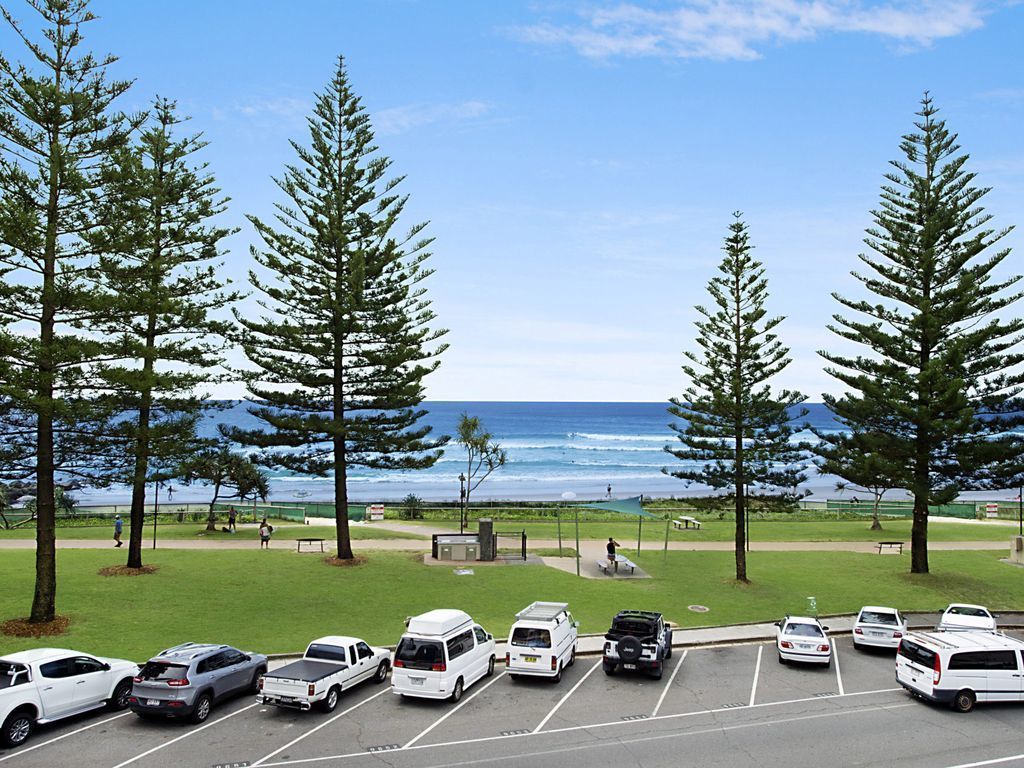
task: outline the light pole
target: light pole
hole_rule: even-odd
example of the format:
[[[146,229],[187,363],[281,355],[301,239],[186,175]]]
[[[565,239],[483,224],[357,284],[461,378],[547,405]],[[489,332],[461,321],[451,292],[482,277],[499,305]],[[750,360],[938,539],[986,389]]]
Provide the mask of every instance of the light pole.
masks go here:
[[[1019,525],[1019,535],[1024,537],[1024,484],[1019,488],[1018,501]]]
[[[460,534],[464,533],[466,509],[466,490],[465,485],[466,479],[464,474],[460,473],[459,477],[460,487]]]
[[[157,479],[155,486],[154,507],[154,514],[153,537],[152,548],[154,551],[157,547],[157,522],[159,503],[159,492],[162,481]]]

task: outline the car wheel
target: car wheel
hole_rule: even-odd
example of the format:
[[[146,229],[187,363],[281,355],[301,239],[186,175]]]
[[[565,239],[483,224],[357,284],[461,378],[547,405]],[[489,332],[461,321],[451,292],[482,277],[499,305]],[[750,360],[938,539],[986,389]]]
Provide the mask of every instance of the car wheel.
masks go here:
[[[128,707],[132,689],[133,682],[131,678],[127,678],[118,682],[107,705],[110,710],[122,710]]]
[[[610,676],[614,674],[616,667],[614,663],[607,662],[603,662],[603,670],[605,674]]]
[[[191,722],[198,724],[205,722],[209,716],[212,709],[212,698],[209,693],[205,693],[200,696],[195,705],[191,718]]]
[[[12,713],[3,724],[3,728],[0,734],[0,743],[8,747],[17,747],[24,743],[31,735],[35,722],[33,716],[27,711],[23,710]]]
[[[832,664],[831,656],[828,661],[827,661],[825,665],[826,669],[830,669]]]
[[[259,690],[259,679],[268,671],[264,668],[258,668],[255,672],[246,691],[248,693],[254,695],[258,694]]]
[[[664,662],[658,662],[656,666],[652,670],[650,674],[651,678],[659,681],[663,675]]]
[[[382,683],[386,680],[389,669],[389,663],[385,660],[380,663],[374,678],[374,682],[378,684]]]
[[[337,706],[340,696],[340,689],[336,686],[332,686],[328,691],[325,697],[321,702],[321,710],[328,713],[333,711]]]
[[[493,675],[495,666],[495,657],[491,656],[488,663],[488,669],[487,667],[486,677],[490,677]]]
[[[671,643],[671,636],[670,636],[665,650],[664,657],[667,660],[672,658],[673,649]]]
[[[463,695],[464,687],[463,679],[460,677],[456,682],[455,686],[450,697],[452,702],[459,702]]]
[[[576,648],[575,644],[572,648],[569,660],[567,666],[571,667],[575,664],[576,658]]]
[[[780,651],[778,654],[778,663],[782,665],[786,665],[786,660],[785,660],[782,655]]]
[[[972,711],[976,702],[976,696],[973,691],[966,689],[958,692],[955,696],[952,703],[955,710],[962,713],[966,713]]]
[[[562,676],[562,667],[563,666],[559,665],[557,670],[551,678],[551,682],[554,684],[560,683]]]

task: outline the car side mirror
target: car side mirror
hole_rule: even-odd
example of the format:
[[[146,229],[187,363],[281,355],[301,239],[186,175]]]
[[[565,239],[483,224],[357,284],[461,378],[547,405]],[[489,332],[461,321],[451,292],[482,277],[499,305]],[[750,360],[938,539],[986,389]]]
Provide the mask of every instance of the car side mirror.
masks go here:
[[[828,630],[829,632],[829,627],[827,626],[822,626],[822,630],[827,632]]]
[[[494,638],[492,634],[488,633],[486,635],[486,639],[489,641],[493,640]]]
[[[109,663],[105,663],[103,664],[103,668],[106,672],[107,671],[111,670],[111,666]]]
[[[773,625],[778,628],[781,628],[781,622],[776,621]]]

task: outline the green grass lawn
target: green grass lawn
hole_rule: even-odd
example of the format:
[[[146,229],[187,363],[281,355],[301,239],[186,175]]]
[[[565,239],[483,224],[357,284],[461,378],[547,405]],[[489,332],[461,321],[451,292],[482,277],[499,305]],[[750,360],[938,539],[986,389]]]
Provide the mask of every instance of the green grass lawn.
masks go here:
[[[910,540],[911,523],[909,519],[883,521],[883,531],[870,531],[870,519],[831,521],[750,521],[751,541],[851,541]],[[929,541],[1008,541],[1017,531],[1016,527],[933,521],[929,526]],[[580,521],[580,538],[588,540],[602,540],[611,536],[624,545],[637,541],[638,525],[634,522],[612,522]],[[735,522],[710,520],[704,522],[701,529],[677,530],[673,528],[669,531],[669,541],[733,541],[735,533]],[[557,524],[553,522],[496,521],[494,527],[496,531],[508,532],[526,530],[529,540],[557,540]],[[642,542],[664,542],[665,522],[644,520]],[[561,528],[563,542],[571,544],[576,537],[573,520],[563,521]],[[418,525],[440,525],[416,521]],[[475,520],[470,527],[475,531]]]
[[[350,568],[327,567],[320,556],[277,551],[159,551],[147,560],[161,569],[151,576],[105,578],[96,574],[100,567],[121,563],[121,558],[108,551],[70,550],[58,552],[58,611],[72,616],[70,633],[59,638],[37,640],[0,637],[0,653],[49,644],[141,660],[170,645],[188,640],[222,642],[261,652],[295,652],[316,636],[335,633],[359,635],[374,643],[395,644],[403,631],[403,618],[437,607],[463,608],[499,637],[507,632],[516,611],[535,600],[568,601],[584,632],[602,632],[615,612],[622,608],[657,609],[684,626],[776,619],[787,611],[806,611],[807,596],[815,595],[820,613],[852,612],[864,604],[891,604],[906,610],[938,610],[953,600],[981,603],[996,609],[1020,608],[1024,599],[1024,571],[999,562],[999,552],[933,552],[931,576],[908,575],[909,558],[851,553],[751,553],[750,560],[751,585],[739,585],[732,580],[733,556],[727,552],[670,553],[666,562],[660,553],[642,554],[637,562],[655,578],[648,580],[583,579],[543,566],[480,566],[472,576],[457,576],[450,567],[428,566],[406,553],[372,552],[366,565]],[[33,588],[33,552],[8,550],[0,556],[0,619],[28,614]],[[699,615],[686,610],[689,604],[707,605],[711,612]]]
[[[162,524],[158,526],[157,541],[190,539],[203,540],[232,540],[247,539],[258,540],[257,528],[250,526],[240,527],[236,534],[224,533],[221,529],[224,523],[218,522],[217,531],[207,533],[205,523]],[[334,539],[336,531],[334,525],[298,525],[274,524],[273,539],[294,540],[298,538],[317,538]],[[423,541],[429,536],[388,530],[365,525],[350,525],[350,534],[353,540],[382,539],[403,539]],[[58,539],[77,539],[104,540],[113,538],[113,526],[90,526],[86,527],[61,527],[57,529]],[[35,539],[35,529],[24,527],[12,530],[0,530],[0,539]],[[144,528],[144,541],[152,541],[152,526]],[[123,540],[128,540],[128,528],[126,524]]]

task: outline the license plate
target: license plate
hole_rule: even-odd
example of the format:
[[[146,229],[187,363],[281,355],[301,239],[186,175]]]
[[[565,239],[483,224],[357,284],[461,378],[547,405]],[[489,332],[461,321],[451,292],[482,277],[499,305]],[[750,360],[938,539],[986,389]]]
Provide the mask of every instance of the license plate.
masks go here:
[[[882,637],[886,636],[886,633],[878,631],[873,631],[868,633],[870,635],[876,637]]]
[[[423,686],[426,678],[410,678],[410,682],[415,686]]]
[[[539,657],[535,656],[526,656],[522,657],[525,662],[536,663],[539,659]]]
[[[156,699],[146,699],[146,704],[150,706],[159,706],[160,704],[160,700]]]
[[[809,650],[813,647],[812,646],[807,644],[800,644],[798,647],[802,650]]]
[[[634,664],[624,664],[623,667],[627,670],[634,670],[638,667]]]

